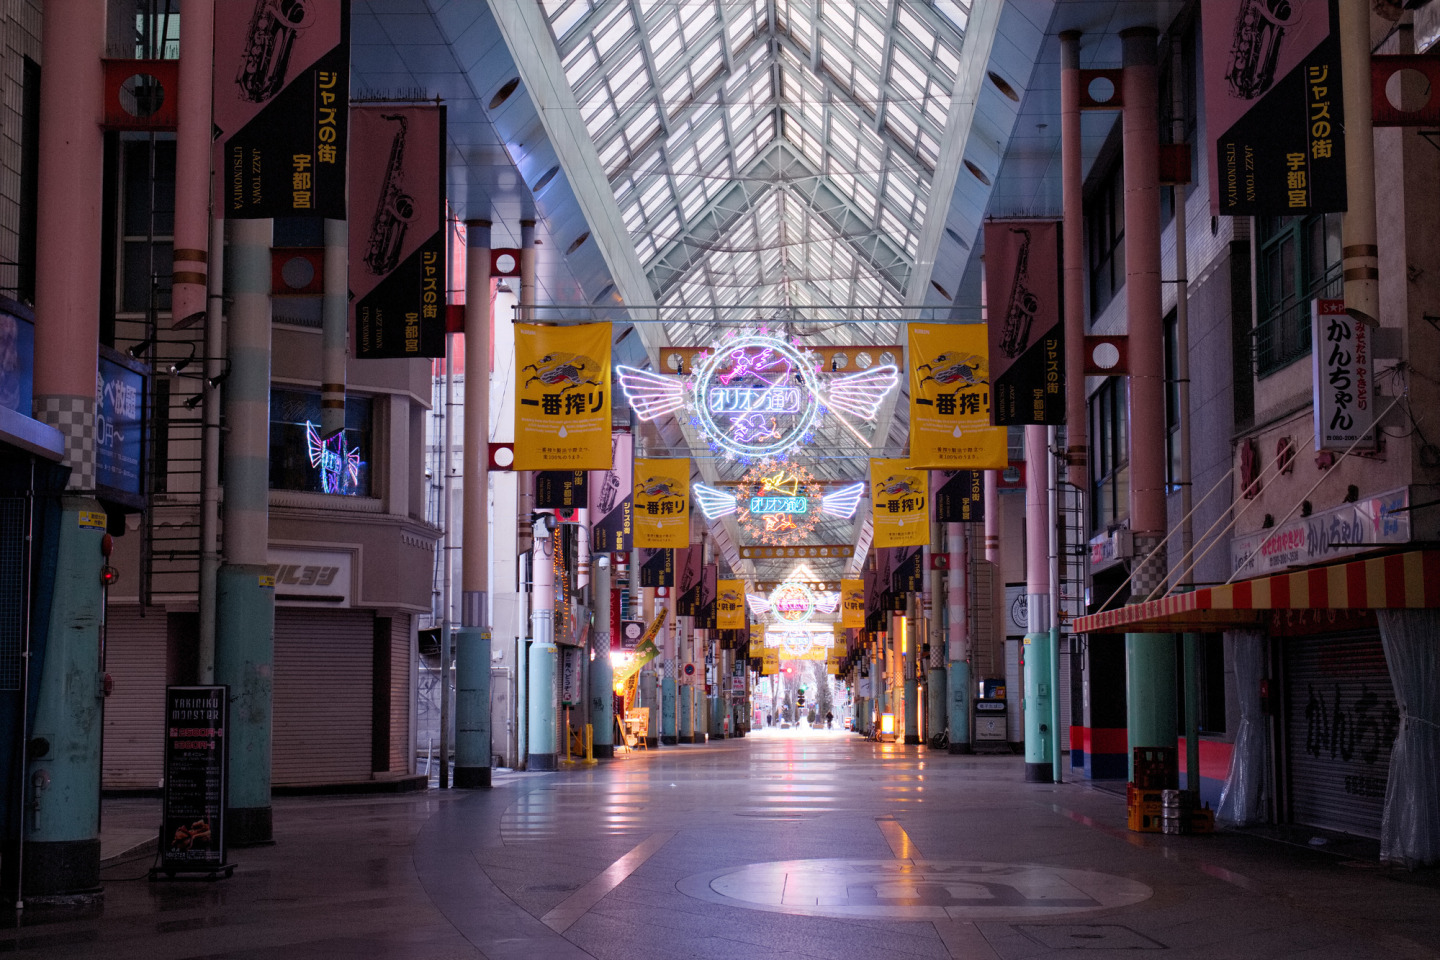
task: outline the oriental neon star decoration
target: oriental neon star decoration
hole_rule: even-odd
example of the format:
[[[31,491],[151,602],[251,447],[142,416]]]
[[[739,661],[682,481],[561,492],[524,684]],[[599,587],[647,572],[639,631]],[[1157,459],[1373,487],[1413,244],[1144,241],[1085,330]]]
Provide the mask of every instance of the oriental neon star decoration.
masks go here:
[[[899,370],[889,364],[842,376],[825,376],[817,356],[794,338],[788,341],[762,327],[758,332],[742,334],[732,331],[699,358],[690,377],[666,376],[622,365],[616,367],[617,376],[638,417],[645,422],[686,407],[690,412],[689,423],[704,438],[711,450],[748,463],[786,456],[797,445],[813,442],[818,421],[827,414],[836,418],[864,444],[870,443],[846,417],[873,421],[885,396],[899,384]]]

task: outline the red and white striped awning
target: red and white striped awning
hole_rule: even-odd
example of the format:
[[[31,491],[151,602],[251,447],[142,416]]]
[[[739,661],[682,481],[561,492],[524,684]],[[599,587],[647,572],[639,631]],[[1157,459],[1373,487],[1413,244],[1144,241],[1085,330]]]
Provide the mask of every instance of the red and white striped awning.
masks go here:
[[[1266,611],[1314,609],[1343,610],[1417,608],[1440,608],[1440,551],[1426,550],[1353,561],[1348,563],[1306,569],[1178,594],[1077,618],[1073,624],[1075,633],[1212,631],[1237,626],[1252,626],[1264,619]]]

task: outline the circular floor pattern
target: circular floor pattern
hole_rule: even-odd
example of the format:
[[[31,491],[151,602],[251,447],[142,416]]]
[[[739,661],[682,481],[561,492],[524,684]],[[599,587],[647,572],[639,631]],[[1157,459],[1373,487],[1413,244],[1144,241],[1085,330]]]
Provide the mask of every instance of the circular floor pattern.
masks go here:
[[[1152,889],[1136,881],[1096,872],[1039,865],[967,861],[816,859],[753,864],[684,878],[677,888],[695,898],[736,907],[807,916],[928,921],[945,920],[1037,919],[1132,905],[1150,898]]]

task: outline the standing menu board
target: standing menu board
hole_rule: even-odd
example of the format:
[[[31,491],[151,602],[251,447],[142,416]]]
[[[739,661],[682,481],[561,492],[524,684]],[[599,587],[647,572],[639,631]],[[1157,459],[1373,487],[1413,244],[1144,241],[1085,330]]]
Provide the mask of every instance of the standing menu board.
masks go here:
[[[159,866],[150,876],[160,873],[173,877],[178,871],[230,875],[234,865],[227,864],[224,821],[227,795],[228,686],[211,686],[172,686],[166,688],[164,759],[164,779]]]

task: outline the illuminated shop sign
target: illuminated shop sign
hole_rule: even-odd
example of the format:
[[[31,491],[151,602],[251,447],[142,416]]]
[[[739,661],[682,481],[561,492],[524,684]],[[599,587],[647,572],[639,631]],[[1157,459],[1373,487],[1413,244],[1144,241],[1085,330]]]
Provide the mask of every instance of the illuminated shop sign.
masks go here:
[[[352,491],[358,486],[361,456],[358,448],[346,446],[343,431],[328,439],[321,439],[317,423],[306,421],[307,445],[311,466],[318,469],[322,493],[339,494]]]
[[[819,418],[831,414],[866,443],[849,418],[873,421],[885,396],[897,385],[899,375],[896,366],[888,364],[841,376],[826,376],[821,358],[794,339],[788,341],[764,328],[750,334],[731,332],[708,352],[699,355],[689,376],[667,376],[620,365],[616,369],[622,386],[638,417],[645,422],[683,409],[689,411],[689,423],[716,453],[749,462],[783,457],[797,445],[813,442]]]

